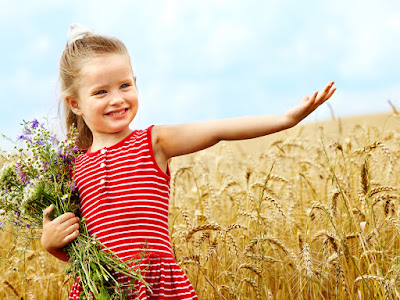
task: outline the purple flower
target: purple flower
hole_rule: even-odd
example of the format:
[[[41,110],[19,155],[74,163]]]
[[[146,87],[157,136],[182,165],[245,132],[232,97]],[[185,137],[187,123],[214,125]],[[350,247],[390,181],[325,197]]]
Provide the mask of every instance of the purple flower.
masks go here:
[[[39,145],[44,145],[45,143],[42,137],[35,143]]]
[[[38,127],[39,123],[35,118],[32,122],[32,126],[30,126],[34,129]]]
[[[73,149],[72,149],[74,153],[78,153],[79,151],[79,147],[78,146],[74,146]]]
[[[26,174],[21,171],[21,164],[17,163],[16,164],[16,165],[15,169],[17,174],[24,183],[27,184],[29,181],[26,176]]]
[[[25,128],[24,133],[24,135],[31,135],[32,133],[30,129],[29,128]]]
[[[0,229],[5,223],[0,221]]]
[[[59,142],[55,135],[54,135],[50,137],[50,140],[53,145],[57,145]]]
[[[30,224],[26,224],[25,227],[25,229],[30,229],[31,227],[31,225]]]
[[[63,158],[63,153],[62,155],[63,150],[60,148],[58,151],[58,156],[59,158]]]
[[[30,137],[28,137],[24,135],[21,135],[17,137],[17,140],[23,140],[31,142],[31,141]]]

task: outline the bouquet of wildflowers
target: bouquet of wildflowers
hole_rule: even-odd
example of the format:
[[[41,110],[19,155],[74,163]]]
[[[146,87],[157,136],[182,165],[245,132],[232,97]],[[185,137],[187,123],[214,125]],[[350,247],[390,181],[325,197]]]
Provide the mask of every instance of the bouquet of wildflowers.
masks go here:
[[[15,146],[16,155],[8,155],[5,163],[0,171],[0,217],[3,221],[0,226],[7,223],[20,229],[33,230],[42,227],[43,215],[43,210],[52,204],[54,208],[49,217],[52,219],[69,211],[80,217],[79,206],[79,195],[73,180],[74,166],[76,158],[79,154],[79,149],[76,145],[77,129],[71,128],[66,140],[61,141],[41,124],[36,120],[22,123],[24,127],[23,135],[17,137],[22,146]],[[68,244],[65,248],[70,258],[71,266],[67,271],[79,277],[83,291],[81,297],[100,299],[123,299],[128,292],[133,289],[133,283],[137,280],[144,281],[140,274],[138,268],[133,268],[134,261],[125,262],[121,260],[110,251],[103,251],[106,247],[89,234],[84,219],[80,223],[80,234],[74,241]],[[130,286],[124,286],[115,279],[116,272],[126,275],[131,279]]]

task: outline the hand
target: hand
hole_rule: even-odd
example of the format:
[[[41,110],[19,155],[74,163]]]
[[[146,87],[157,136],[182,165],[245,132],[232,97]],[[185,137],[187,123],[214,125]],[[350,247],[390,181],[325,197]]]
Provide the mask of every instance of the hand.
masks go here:
[[[67,213],[63,214],[51,221],[47,216],[54,208],[53,204],[46,208],[43,212],[43,230],[41,240],[42,245],[46,251],[51,253],[55,250],[60,249],[72,241],[78,236],[79,232],[79,217],[77,217],[72,213]]]
[[[311,98],[307,97],[303,98],[299,105],[296,106],[287,111],[284,115],[290,125],[293,126],[297,124],[315,110],[319,106],[329,99],[337,89],[333,86],[334,82],[332,81],[327,85],[321,93],[315,92]]]

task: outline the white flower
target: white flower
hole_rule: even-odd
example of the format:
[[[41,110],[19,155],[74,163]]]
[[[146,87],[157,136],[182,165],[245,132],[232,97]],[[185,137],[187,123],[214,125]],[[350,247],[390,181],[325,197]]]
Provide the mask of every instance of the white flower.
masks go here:
[[[23,197],[22,204],[28,203],[34,200],[36,200],[37,196],[38,188],[39,181],[37,179],[33,179],[30,184],[26,185],[23,191]]]
[[[4,164],[0,171],[0,186],[8,183],[13,179],[10,177],[15,177],[13,176],[15,173],[15,163],[11,162],[8,162]]]

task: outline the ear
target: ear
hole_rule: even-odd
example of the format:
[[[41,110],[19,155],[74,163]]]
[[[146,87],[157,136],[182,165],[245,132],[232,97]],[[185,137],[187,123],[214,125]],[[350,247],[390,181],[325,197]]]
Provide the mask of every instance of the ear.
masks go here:
[[[79,105],[78,101],[75,98],[68,96],[64,98],[66,99],[65,100],[69,106],[73,113],[79,116],[82,116],[83,114],[79,106]]]

